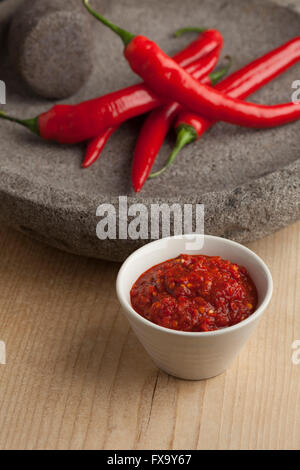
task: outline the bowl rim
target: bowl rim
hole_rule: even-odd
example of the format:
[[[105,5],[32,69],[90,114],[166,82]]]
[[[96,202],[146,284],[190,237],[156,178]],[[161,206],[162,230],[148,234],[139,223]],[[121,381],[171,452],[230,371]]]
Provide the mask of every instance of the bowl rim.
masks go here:
[[[127,311],[141,323],[147,326],[164,333],[179,336],[195,338],[200,337],[218,336],[221,335],[228,334],[250,324],[260,317],[270,302],[273,292],[273,281],[271,273],[264,261],[255,253],[244,245],[225,238],[211,235],[198,235],[207,239],[214,239],[239,249],[245,252],[253,258],[263,269],[266,275],[267,281],[267,289],[266,294],[259,307],[254,313],[244,320],[234,325],[217,330],[206,332],[189,332],[170,329],[156,324],[145,318],[135,311],[129,302],[124,297],[122,293],[122,277],[128,268],[128,266],[133,259],[138,255],[142,255],[144,250],[145,252],[151,244],[151,246],[159,245],[163,242],[170,241],[178,239],[191,237],[191,234],[187,234],[183,235],[171,236],[150,242],[136,250],[124,261],[118,273],[116,283],[116,290],[118,299],[122,307]],[[197,236],[197,233],[192,235]],[[160,262],[166,261],[165,259]]]

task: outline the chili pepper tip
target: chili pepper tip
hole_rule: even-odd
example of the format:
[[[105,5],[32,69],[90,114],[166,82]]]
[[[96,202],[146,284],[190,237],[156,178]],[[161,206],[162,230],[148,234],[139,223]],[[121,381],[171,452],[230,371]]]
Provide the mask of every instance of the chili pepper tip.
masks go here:
[[[192,32],[203,33],[208,30],[206,29],[208,28],[192,27],[183,27],[185,28],[178,29],[178,30],[174,32],[174,36],[177,38],[181,36],[183,34],[187,32]]]
[[[119,35],[119,36],[122,40],[125,46],[127,46],[135,36],[131,33],[125,30],[114,24],[104,17],[92,9],[90,5],[89,4],[89,0],[82,0],[83,4],[92,16],[93,16],[117,34]]]
[[[32,132],[38,136],[40,136],[39,129],[38,118],[26,119],[28,120],[23,120],[7,115],[4,111],[0,110],[0,119],[2,119],[10,121],[21,125],[32,131]]]
[[[194,128],[191,126],[184,124],[178,127],[178,131],[176,144],[167,161],[166,165],[160,170],[156,172],[149,175],[148,179],[153,179],[162,174],[167,170],[167,168],[171,166],[175,160],[179,152],[188,144],[195,141],[197,138],[197,134]]]

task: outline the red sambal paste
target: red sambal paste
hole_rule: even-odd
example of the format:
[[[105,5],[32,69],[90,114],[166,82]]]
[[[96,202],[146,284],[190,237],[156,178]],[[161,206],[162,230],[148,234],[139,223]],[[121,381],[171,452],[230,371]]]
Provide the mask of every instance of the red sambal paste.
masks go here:
[[[140,276],[131,289],[131,303],[136,312],[153,323],[170,329],[193,332],[201,332],[217,330],[237,324],[248,317],[255,311],[257,304],[257,290],[245,268],[229,262],[218,257],[212,257],[201,255],[181,255],[176,258],[167,261],[153,267]]]

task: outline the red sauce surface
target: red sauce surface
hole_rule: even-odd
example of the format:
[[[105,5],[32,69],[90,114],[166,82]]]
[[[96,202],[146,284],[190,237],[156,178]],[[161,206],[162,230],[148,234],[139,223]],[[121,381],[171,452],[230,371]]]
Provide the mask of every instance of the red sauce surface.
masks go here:
[[[201,255],[180,255],[180,256],[153,267],[147,271],[136,281],[131,290],[131,303],[136,312],[145,318],[158,325],[171,329],[193,332],[203,332],[221,329],[238,323],[250,316],[255,311],[257,304],[257,293],[255,285],[244,268],[217,257],[212,257]]]

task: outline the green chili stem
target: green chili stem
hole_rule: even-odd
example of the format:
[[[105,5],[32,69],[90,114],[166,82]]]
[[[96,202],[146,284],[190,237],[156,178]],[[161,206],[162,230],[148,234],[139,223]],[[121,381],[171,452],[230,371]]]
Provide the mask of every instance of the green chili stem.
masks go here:
[[[178,154],[184,147],[190,143],[194,142],[197,138],[197,134],[194,128],[189,125],[183,124],[178,127],[177,132],[177,139],[176,144],[167,161],[164,167],[160,170],[156,172],[149,175],[148,179],[153,179],[163,174],[174,162]],[[226,56],[225,58],[228,62],[221,70],[214,72],[210,74],[210,78],[212,85],[216,85],[228,72],[232,64],[232,60],[231,56]]]
[[[212,85],[214,86],[222,79],[226,76],[232,65],[232,57],[228,55],[225,58],[226,61],[227,59],[227,64],[221,69],[213,72],[209,75],[211,82]]]
[[[179,131],[177,137],[177,141],[175,147],[171,153],[164,167],[160,170],[156,172],[149,175],[149,179],[153,179],[162,174],[167,170],[167,168],[171,166],[175,160],[179,152],[188,144],[196,140],[197,136],[195,129],[191,126],[185,125],[179,126]]]
[[[0,119],[2,119],[10,121],[21,125],[32,131],[34,133],[39,136],[40,135],[39,131],[38,118],[35,118],[24,120],[19,119],[8,115],[4,112],[0,110]]]
[[[131,33],[125,30],[114,24],[104,17],[92,9],[90,5],[88,0],[83,0],[83,3],[91,15],[92,15],[106,26],[116,33],[122,40],[125,46],[127,46],[135,36]]]
[[[203,33],[208,30],[206,29],[208,28],[192,27],[184,27],[186,28],[177,29],[179,30],[175,31],[174,36],[178,38],[179,37],[183,34],[187,32],[192,32]]]

